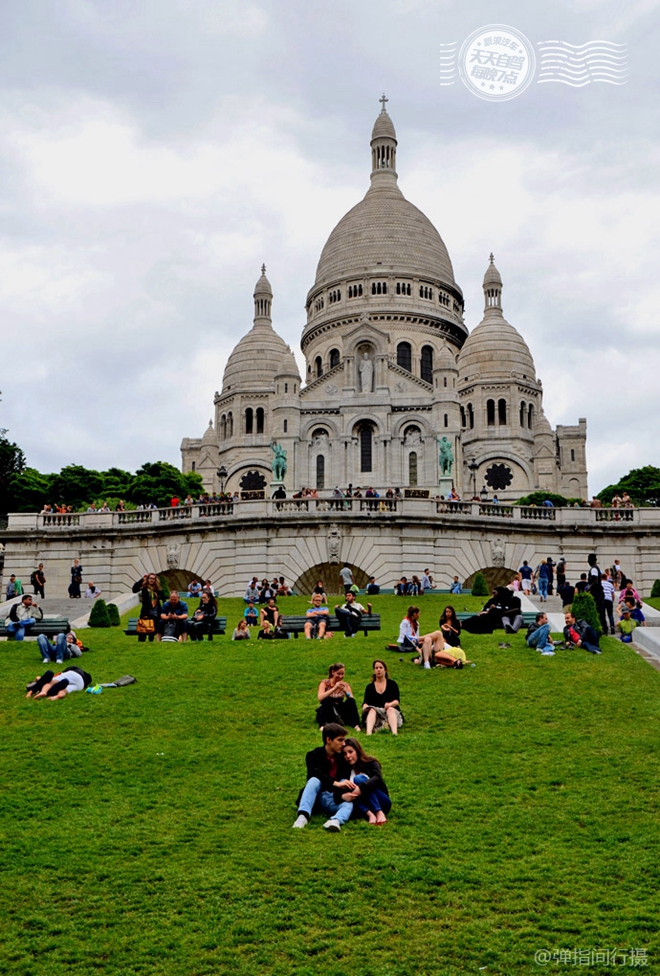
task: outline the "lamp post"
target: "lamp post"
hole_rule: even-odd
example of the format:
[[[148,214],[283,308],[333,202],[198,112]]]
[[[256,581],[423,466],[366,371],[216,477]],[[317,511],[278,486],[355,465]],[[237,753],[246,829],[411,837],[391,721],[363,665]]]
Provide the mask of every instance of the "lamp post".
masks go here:
[[[226,467],[222,465],[217,469],[217,474],[220,481],[220,488],[221,494],[225,494],[224,493],[225,482],[228,474]]]
[[[479,467],[478,463],[477,463],[475,458],[472,458],[468,465],[468,467],[472,474],[473,482],[473,497],[477,495],[476,484],[476,473]]]
[[[485,483],[482,487],[482,488],[480,493],[482,502],[487,502],[488,496],[488,491],[485,485]]]

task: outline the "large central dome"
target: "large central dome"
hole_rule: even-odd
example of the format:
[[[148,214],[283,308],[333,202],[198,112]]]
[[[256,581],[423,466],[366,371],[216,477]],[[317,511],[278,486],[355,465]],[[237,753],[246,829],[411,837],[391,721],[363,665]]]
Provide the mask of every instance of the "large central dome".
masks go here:
[[[391,119],[383,106],[374,126],[371,139],[372,163],[371,185],[363,200],[350,210],[338,223],[325,244],[318,263],[314,288],[379,268],[437,280],[455,288],[453,268],[445,245],[437,230],[426,216],[404,197],[398,186],[395,168],[397,139]]]
[[[384,270],[394,269],[398,272],[440,279],[449,285],[454,285],[453,268],[446,248],[439,234],[428,218],[416,207],[405,199],[397,185],[377,185],[371,187],[362,201],[350,210],[335,227],[323,249],[317,268],[315,286],[350,276],[382,265]]]

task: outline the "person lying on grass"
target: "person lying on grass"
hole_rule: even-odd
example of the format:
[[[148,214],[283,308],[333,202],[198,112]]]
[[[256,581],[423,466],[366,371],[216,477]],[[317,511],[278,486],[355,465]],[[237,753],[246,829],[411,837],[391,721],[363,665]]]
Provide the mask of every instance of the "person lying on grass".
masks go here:
[[[367,736],[375,732],[389,727],[393,735],[398,735],[398,729],[402,726],[404,719],[400,709],[400,692],[397,682],[389,678],[386,664],[381,660],[377,659],[372,664],[373,672],[372,679],[365,689],[362,707],[362,714]]]
[[[461,625],[452,606],[447,606],[439,619],[439,629],[420,638],[422,642],[421,662],[419,658],[413,663],[420,663],[424,661],[424,645],[429,639],[431,643],[430,663],[443,667],[461,668],[468,662],[465,652],[460,646]]]
[[[322,732],[327,723],[345,724],[360,731],[360,720],[351,687],[345,680],[345,665],[339,662],[329,666],[328,677],[320,682],[317,695],[319,703],[316,713],[316,720]]]
[[[90,674],[82,669],[75,666],[71,666],[61,673],[56,674],[51,670],[46,671],[27,686],[26,691],[26,698],[33,698],[37,699],[47,697],[53,700],[59,700],[76,691],[83,691],[92,684],[92,678]]]
[[[347,823],[353,811],[353,802],[341,800],[341,791],[346,788],[339,785],[350,780],[350,768],[343,754],[346,735],[346,730],[340,724],[328,723],[323,728],[323,746],[309,751],[306,755],[307,782],[298,799],[298,815],[292,826],[297,829],[305,828],[314,811],[322,812],[329,817],[323,825],[326,830],[333,832],[339,832],[342,825]]]
[[[391,801],[387,787],[382,777],[382,767],[376,758],[366,754],[359,741],[352,737],[346,739],[344,750],[344,757],[351,768],[350,778],[346,787],[346,792],[342,794],[342,800],[353,802],[353,818],[362,817],[372,824],[383,824],[387,822],[386,814],[391,810]]]

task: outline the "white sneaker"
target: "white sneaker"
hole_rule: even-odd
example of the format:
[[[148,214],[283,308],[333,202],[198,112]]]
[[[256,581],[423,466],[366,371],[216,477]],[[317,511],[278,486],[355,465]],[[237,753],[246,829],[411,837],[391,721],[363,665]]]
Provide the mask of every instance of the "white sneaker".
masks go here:
[[[541,652],[542,654],[542,656],[555,656],[555,652],[550,650],[551,651],[545,651]]]
[[[49,658],[43,658],[42,661],[43,664],[47,664],[51,663]]]
[[[424,662],[424,669],[430,670],[431,668],[430,662],[429,661],[425,661],[427,662]]]
[[[338,820],[332,818],[324,823],[323,828],[331,832],[338,832],[341,830],[341,826]]]
[[[301,829],[306,827],[308,823],[308,820],[303,814],[299,814],[291,828]]]

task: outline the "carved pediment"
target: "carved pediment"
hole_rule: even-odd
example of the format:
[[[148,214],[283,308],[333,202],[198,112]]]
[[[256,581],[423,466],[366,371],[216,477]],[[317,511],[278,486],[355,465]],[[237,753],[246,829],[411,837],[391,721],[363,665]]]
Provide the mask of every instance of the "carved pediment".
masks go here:
[[[402,394],[419,394],[422,392],[428,394],[432,393],[432,385],[423,380],[397,364],[392,362],[388,362],[388,384],[393,395]]]

